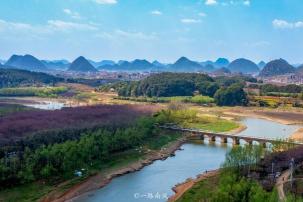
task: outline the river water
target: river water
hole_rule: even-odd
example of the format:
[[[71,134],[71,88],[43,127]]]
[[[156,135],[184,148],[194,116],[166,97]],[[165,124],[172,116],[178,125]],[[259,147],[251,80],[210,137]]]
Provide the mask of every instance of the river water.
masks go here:
[[[188,178],[193,178],[197,175],[209,170],[218,169],[224,160],[226,152],[231,148],[231,143],[223,146],[218,142],[210,144],[206,143],[187,143],[182,146],[180,151],[176,151],[176,155],[174,157],[170,157],[163,161],[159,160],[137,172],[132,173],[121,176],[114,179],[108,185],[103,188],[90,193],[79,198],[75,201],[86,202],[131,202],[166,201],[168,197],[173,194],[172,187],[179,183],[184,181]],[[240,135],[274,138],[283,138],[287,137],[301,127],[297,125],[286,125],[262,119],[252,118],[244,118],[241,122],[247,126],[247,129],[241,132]]]

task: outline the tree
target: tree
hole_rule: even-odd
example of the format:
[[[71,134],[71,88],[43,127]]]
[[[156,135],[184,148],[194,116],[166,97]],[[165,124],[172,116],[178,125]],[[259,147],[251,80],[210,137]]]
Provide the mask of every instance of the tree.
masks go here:
[[[238,84],[234,84],[229,87],[226,88],[226,87],[221,88],[216,92],[214,96],[215,99],[215,103],[220,106],[238,106],[236,105],[244,106],[248,104],[248,99],[246,94],[243,89],[242,85]]]
[[[219,85],[217,83],[211,82],[203,82],[198,84],[197,85],[197,89],[199,90],[200,94],[205,95],[212,97],[213,97],[216,92],[219,88]]]

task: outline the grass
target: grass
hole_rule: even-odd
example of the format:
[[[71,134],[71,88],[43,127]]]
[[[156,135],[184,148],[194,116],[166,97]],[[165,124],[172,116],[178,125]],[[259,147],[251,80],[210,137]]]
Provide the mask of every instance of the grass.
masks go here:
[[[197,183],[191,188],[182,195],[177,201],[178,202],[184,202],[203,201],[208,201],[208,200],[215,192],[219,183],[219,176],[215,175],[215,176],[210,177]]]
[[[146,144],[147,147],[153,150],[158,150],[160,149],[169,143],[175,141],[181,137],[183,135],[180,133],[172,133],[174,134],[166,135],[159,135],[157,138],[149,139]]]
[[[57,95],[64,93],[68,91],[68,88],[64,87],[20,87],[16,88],[4,88],[0,89],[0,96],[30,96],[45,97],[49,97],[54,98],[59,96]]]
[[[28,184],[1,191],[0,192],[0,201],[7,202],[25,202],[36,201],[40,199],[40,198],[48,193],[53,190],[53,187],[49,185],[38,182]]]
[[[257,103],[257,106],[266,107],[272,108],[283,107],[289,107],[293,106],[293,104],[299,101],[301,103],[297,98],[287,97],[266,96],[251,96],[250,99],[251,103],[256,105]]]
[[[16,104],[0,104],[0,117],[3,116],[17,112],[29,110],[31,110],[31,108],[24,106]]]
[[[198,123],[200,122],[194,123],[189,123],[189,127],[214,132],[227,132],[235,129],[239,127],[239,124],[235,122],[226,120],[219,119],[216,121],[210,121],[206,123]]]
[[[196,95],[194,96],[183,96],[165,97],[146,97],[142,96],[138,97],[117,97],[114,99],[122,100],[126,100],[140,102],[162,103],[177,102],[191,103],[202,104],[209,104],[214,102],[214,99],[208,96]]]
[[[204,130],[212,132],[227,132],[236,129],[240,127],[239,123],[238,123],[234,121],[226,120],[221,118],[208,116],[205,115],[201,116],[202,115],[199,116],[191,122],[187,122],[183,124],[184,127],[188,127],[193,128]]]
[[[150,149],[155,150],[159,150],[163,147],[171,142],[176,141],[182,135],[179,133],[165,133],[160,132],[156,137],[150,138],[145,141],[141,147],[128,150],[112,154],[108,160],[104,162],[94,162],[94,165],[81,177],[74,177],[68,180],[60,186],[53,185],[49,183],[36,182],[0,191],[0,202],[24,202],[37,201],[50,192],[55,190],[56,193],[63,193],[75,185],[83,181],[88,177],[95,174],[100,172],[105,173],[109,172],[113,170],[125,167],[130,164],[136,162],[144,157],[146,150]]]

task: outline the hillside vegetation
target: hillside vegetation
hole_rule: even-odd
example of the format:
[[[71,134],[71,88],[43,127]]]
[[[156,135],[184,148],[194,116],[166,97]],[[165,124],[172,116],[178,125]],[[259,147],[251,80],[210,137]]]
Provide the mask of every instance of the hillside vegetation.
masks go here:
[[[126,97],[125,99],[141,101],[145,99],[147,101],[152,100],[165,102],[170,97],[178,98],[182,100],[180,97],[184,96],[183,101],[201,104],[208,103],[201,99],[207,97],[214,98],[214,102],[218,105],[234,106],[237,105],[244,105],[248,104],[246,94],[243,89],[246,80],[247,81],[255,82],[256,80],[249,77],[220,77],[214,79],[205,74],[193,73],[161,73],[152,75],[140,81],[126,82],[120,82],[115,84],[111,84],[106,87],[101,87],[100,90],[104,90],[115,89],[120,97]],[[194,96],[193,99],[188,99],[189,96]],[[212,101],[208,99],[209,103]],[[198,97],[199,95],[204,97]]]
[[[0,96],[29,96],[48,97],[56,97],[59,95],[68,91],[68,88],[64,87],[22,87],[18,88],[0,88]]]
[[[25,86],[42,85],[52,85],[58,82],[64,81],[63,80],[63,79],[48,74],[36,72],[27,71],[27,70],[12,69],[8,69],[0,68],[0,88],[11,87]]]

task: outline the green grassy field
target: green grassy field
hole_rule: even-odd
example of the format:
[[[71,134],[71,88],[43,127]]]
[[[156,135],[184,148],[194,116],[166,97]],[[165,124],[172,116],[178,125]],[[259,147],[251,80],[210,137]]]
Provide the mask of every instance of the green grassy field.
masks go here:
[[[214,99],[207,96],[197,95],[195,96],[184,96],[166,97],[125,97],[117,97],[114,99],[122,100],[126,100],[140,102],[162,103],[177,102],[191,103],[200,104],[209,104],[214,102]]]
[[[194,122],[190,122],[185,124],[187,127],[200,129],[209,131],[214,132],[227,132],[235,129],[239,127],[240,126],[239,123],[232,121],[216,118],[204,116],[205,117],[200,117]]]
[[[16,104],[0,104],[0,117],[3,116],[13,113],[22,111],[31,110],[32,110],[32,108]]]
[[[64,93],[68,91],[68,88],[66,87],[20,87],[16,88],[1,88],[0,91],[0,96],[30,96],[45,97],[49,97],[54,98],[59,96],[57,95]]]
[[[219,183],[219,176],[216,175],[208,178],[197,183],[190,189],[183,194],[177,201],[178,202],[189,202],[200,201],[204,201],[206,202],[215,192]]]

